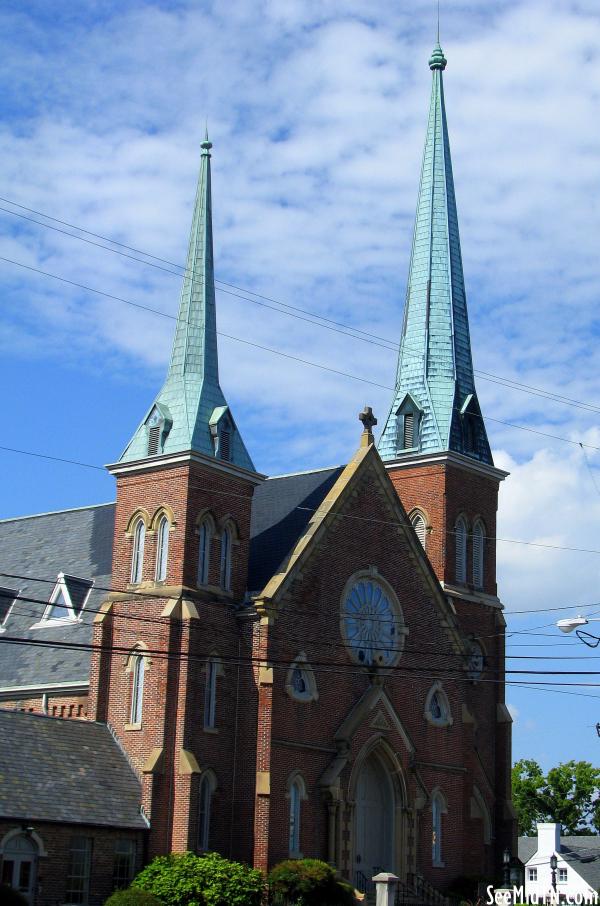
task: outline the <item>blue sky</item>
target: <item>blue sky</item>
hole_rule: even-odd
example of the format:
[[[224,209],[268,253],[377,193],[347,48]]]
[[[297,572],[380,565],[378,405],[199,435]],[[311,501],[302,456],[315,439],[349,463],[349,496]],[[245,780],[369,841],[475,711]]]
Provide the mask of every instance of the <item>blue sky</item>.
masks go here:
[[[87,2],[4,2],[1,9],[0,50],[4,73],[0,123],[1,197],[173,261],[183,263],[205,122],[213,140],[213,194],[217,278],[398,341],[430,86],[427,61],[434,39],[434,2],[379,4],[356,0],[201,3]],[[459,3],[442,2],[442,42],[448,59],[445,86],[475,363],[478,370],[589,403],[592,409],[554,402],[478,377],[478,390],[497,465],[512,472],[502,488],[498,536],[511,540],[600,550],[600,458],[598,336],[600,137],[596,126],[600,87],[600,19],[596,2],[557,0]],[[101,465],[116,460],[162,380],[172,337],[172,322],[0,261],[4,445]],[[364,378],[384,388],[320,371],[224,338],[220,342],[222,383],[257,467],[269,475],[344,462],[359,439],[356,413],[368,402],[384,422],[395,371],[395,352],[315,326],[218,292],[219,330]],[[504,542],[498,544],[499,590],[508,612],[511,654],[595,656],[572,638],[559,637],[553,620],[578,610],[600,613],[600,555]],[[27,212],[0,200],[0,256],[174,315],[178,303],[179,278],[15,217]],[[507,696],[515,715],[515,755],[537,757],[546,765],[573,757],[595,760],[600,702],[578,696],[510,687]],[[101,472],[0,452],[4,472],[2,517],[112,500],[113,480]],[[580,661],[514,661],[510,665],[575,670]],[[567,438],[569,444],[490,420],[506,421]],[[600,696],[594,688],[570,690]]]

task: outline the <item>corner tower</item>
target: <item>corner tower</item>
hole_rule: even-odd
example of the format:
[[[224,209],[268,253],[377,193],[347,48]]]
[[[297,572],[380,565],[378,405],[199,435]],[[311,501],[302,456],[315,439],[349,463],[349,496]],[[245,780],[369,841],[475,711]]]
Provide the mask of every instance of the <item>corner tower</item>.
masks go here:
[[[117,463],[108,467],[117,480],[112,579],[112,589],[95,620],[93,653],[90,672],[90,713],[93,718],[110,724],[142,781],[142,803],[150,824],[150,855],[198,848],[203,839],[202,804],[217,779],[205,770],[206,764],[219,764],[223,779],[222,808],[231,810],[225,779],[234,776],[234,725],[220,713],[218,731],[215,725],[216,686],[226,698],[232,696],[236,675],[223,667],[239,655],[240,634],[235,615],[247,589],[251,510],[254,488],[264,477],[257,474],[219,383],[211,210],[210,141],[201,144],[201,162],[177,324],[167,377]],[[223,826],[213,843],[226,852],[229,841]]]
[[[229,462],[253,472],[254,467],[231,413],[219,382],[213,250],[210,151],[212,146],[207,137],[202,144],[201,165],[196,194],[185,273],[170,363],[166,380],[120,458],[120,464],[151,457],[192,451]]]
[[[489,795],[490,832],[482,835],[475,787],[469,802],[473,845],[465,849],[464,874],[499,869],[502,849],[516,850],[516,822],[511,803],[511,718],[505,704],[505,625],[496,585],[496,521],[499,484],[508,473],[495,469],[475,387],[458,223],[443,86],[446,59],[438,41],[431,56],[432,89],[413,240],[394,398],[379,444],[380,455],[444,591],[455,609],[469,654],[461,685],[464,764],[471,779],[485,765]]]
[[[443,76],[447,61],[438,42],[428,63],[432,72],[432,88],[415,223],[394,397],[378,446],[400,496],[424,544],[440,581],[454,594],[496,595],[494,542],[495,534],[498,484],[506,474],[495,469],[475,387],[457,212],[444,97]]]

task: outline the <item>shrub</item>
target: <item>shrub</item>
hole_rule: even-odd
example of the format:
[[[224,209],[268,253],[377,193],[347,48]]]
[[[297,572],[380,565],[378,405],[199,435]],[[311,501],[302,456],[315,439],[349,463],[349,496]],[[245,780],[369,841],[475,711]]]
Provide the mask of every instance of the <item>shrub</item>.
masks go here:
[[[0,903],[3,906],[28,906],[28,901],[20,892],[4,884],[0,884]]]
[[[190,852],[157,857],[136,876],[131,887],[153,893],[166,906],[260,906],[264,887],[264,879],[262,873],[238,862],[228,860],[215,853],[198,856]]]
[[[297,860],[285,860],[273,868],[269,876],[269,890],[273,906],[352,906],[355,902],[353,888],[348,884],[337,879],[334,870],[325,862],[315,859],[301,859]]]
[[[131,887],[131,888],[115,891],[105,902],[104,906],[163,906],[162,901],[157,898],[154,894],[144,890]]]

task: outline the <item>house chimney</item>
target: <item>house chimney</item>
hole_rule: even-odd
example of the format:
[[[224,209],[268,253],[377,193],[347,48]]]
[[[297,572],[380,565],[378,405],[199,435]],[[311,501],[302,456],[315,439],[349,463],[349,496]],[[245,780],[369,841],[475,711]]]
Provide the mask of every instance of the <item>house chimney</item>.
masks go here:
[[[561,849],[561,825],[558,823],[537,823],[538,845],[537,856],[544,858],[548,858],[554,853],[560,853]]]

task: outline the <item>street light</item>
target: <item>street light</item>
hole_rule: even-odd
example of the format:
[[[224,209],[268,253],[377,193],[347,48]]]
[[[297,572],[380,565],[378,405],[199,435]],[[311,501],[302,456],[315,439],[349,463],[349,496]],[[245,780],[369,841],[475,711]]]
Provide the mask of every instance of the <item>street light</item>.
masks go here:
[[[552,873],[552,885],[555,895],[556,893],[556,871],[558,862],[556,854],[553,854],[550,858],[550,865]]]
[[[556,626],[564,633],[569,633],[583,626],[588,624],[589,620],[581,616],[576,616],[578,617],[566,618],[557,621]]]
[[[503,882],[504,886],[508,888],[510,885],[510,867],[511,855],[510,851],[507,846],[503,852]]]

